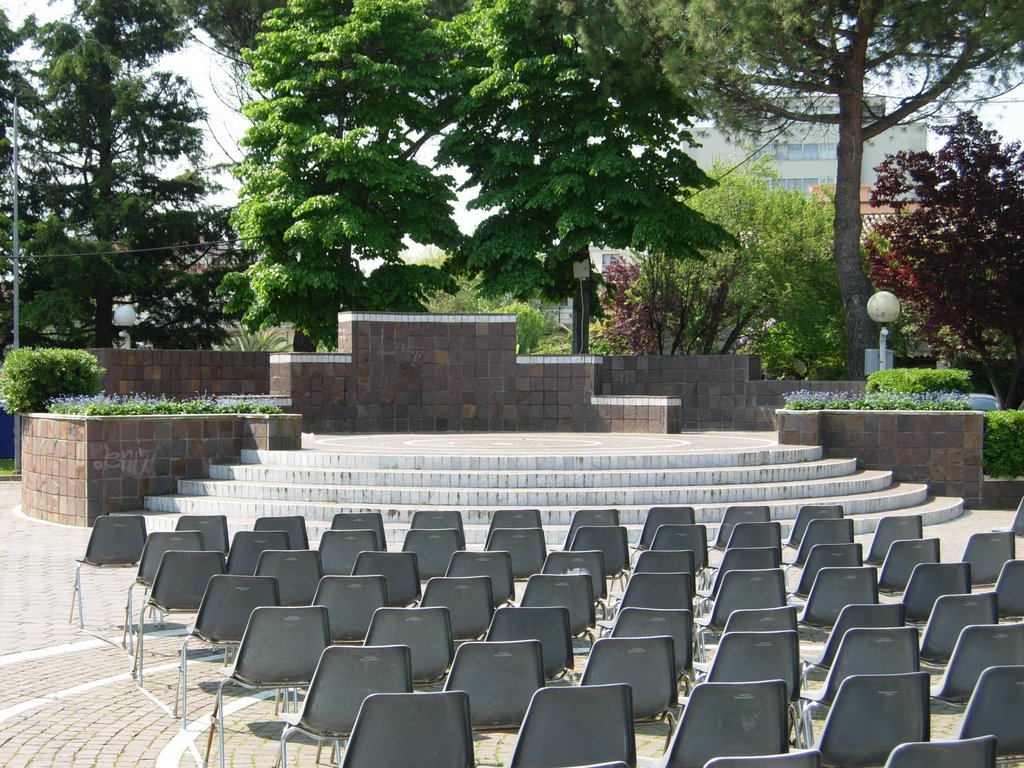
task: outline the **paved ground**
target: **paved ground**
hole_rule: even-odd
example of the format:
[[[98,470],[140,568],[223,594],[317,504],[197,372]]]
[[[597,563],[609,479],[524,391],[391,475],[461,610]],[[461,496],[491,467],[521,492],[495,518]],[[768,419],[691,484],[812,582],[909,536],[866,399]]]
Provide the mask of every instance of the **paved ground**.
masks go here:
[[[0,673],[6,681],[0,707],[0,766],[192,766],[199,765],[220,664],[210,657],[190,663],[189,728],[181,733],[170,712],[176,678],[176,656],[185,627],[183,623],[168,623],[146,643],[146,690],[138,688],[129,677],[130,658],[119,646],[126,592],[134,571],[87,572],[84,577],[87,633],[68,622],[75,557],[84,552],[88,531],[30,520],[19,514],[20,488],[16,481],[0,483]],[[271,700],[246,697],[234,690],[228,707],[227,756],[230,766],[273,766],[276,760],[280,725]],[[942,538],[943,560],[958,559],[970,532],[1008,526],[1012,516],[1010,512],[978,511],[927,530]],[[507,760],[514,737],[508,733],[476,735],[477,762],[499,766]],[[952,737],[958,725],[958,714],[950,707],[933,708],[933,738]],[[661,753],[664,729],[642,728],[637,730],[639,754],[653,756]],[[297,737],[289,751],[292,765],[313,765],[315,746]]]

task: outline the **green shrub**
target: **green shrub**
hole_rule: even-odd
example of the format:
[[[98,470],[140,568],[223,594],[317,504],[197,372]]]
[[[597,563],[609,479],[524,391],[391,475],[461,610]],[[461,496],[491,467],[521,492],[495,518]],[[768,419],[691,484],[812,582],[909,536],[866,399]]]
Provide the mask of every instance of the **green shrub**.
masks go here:
[[[985,474],[992,477],[1011,478],[1024,476],[1024,411],[990,411],[985,413],[984,450],[983,467]]]
[[[517,354],[524,355],[530,354],[537,348],[547,331],[547,321],[539,310],[523,302],[515,301],[500,307],[497,312],[503,314],[514,314],[516,318]]]
[[[0,372],[0,399],[9,413],[27,413],[43,411],[48,402],[58,396],[94,395],[100,391],[103,370],[94,356],[84,350],[52,348],[26,348],[13,349],[7,356]]]
[[[804,389],[784,394],[785,408],[789,410],[897,410],[918,411],[922,410],[949,411],[970,410],[970,401],[962,393],[952,392],[898,393],[879,392],[858,396],[845,392],[815,392]]]
[[[867,378],[866,392],[918,393],[938,391],[970,393],[974,391],[969,371],[961,369],[936,369],[897,368],[874,372]]]
[[[247,401],[232,398],[225,402],[213,397],[199,397],[181,401],[169,400],[163,396],[157,397],[139,394],[119,395],[98,394],[91,396],[72,396],[57,398],[48,404],[48,412],[65,415],[102,416],[172,415],[247,414],[282,414],[281,408],[256,400]]]

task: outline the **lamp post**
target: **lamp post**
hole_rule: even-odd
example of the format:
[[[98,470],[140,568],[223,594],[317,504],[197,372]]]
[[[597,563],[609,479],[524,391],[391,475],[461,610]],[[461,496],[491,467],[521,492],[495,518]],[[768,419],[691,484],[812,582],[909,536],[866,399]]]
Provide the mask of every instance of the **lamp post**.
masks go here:
[[[867,313],[872,320],[880,325],[878,357],[878,370],[887,370],[887,353],[886,344],[889,331],[886,324],[895,320],[900,315],[900,302],[894,294],[888,291],[879,291],[872,295],[867,302]]]
[[[113,323],[115,326],[124,329],[119,332],[119,336],[125,340],[124,348],[129,350],[132,346],[131,338],[128,329],[134,326],[137,319],[135,309],[130,305],[122,305],[114,309],[113,318]]]
[[[579,261],[573,263],[573,275],[579,284],[579,298],[578,307],[574,301],[573,319],[572,354],[587,354],[589,350],[590,294],[591,272],[591,265],[589,254],[585,254]]]

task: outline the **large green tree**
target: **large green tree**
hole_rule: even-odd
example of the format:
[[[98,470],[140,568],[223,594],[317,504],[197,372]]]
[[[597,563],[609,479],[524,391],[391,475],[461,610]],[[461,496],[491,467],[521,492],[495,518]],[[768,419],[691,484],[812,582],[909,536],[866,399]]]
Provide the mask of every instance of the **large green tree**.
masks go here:
[[[160,58],[181,46],[185,29],[164,0],[76,0],[72,17],[41,26],[33,40],[40,53],[34,75],[39,85],[39,103],[27,124],[26,205],[28,219],[23,313],[28,343],[109,346],[116,339],[111,310],[122,301],[135,303],[142,319],[132,338],[159,346],[206,347],[223,339],[221,304],[210,296],[233,257],[230,249],[213,246],[228,233],[225,214],[204,204],[211,187],[202,173],[202,112],[184,78],[156,69]]]
[[[267,326],[291,320],[307,340],[329,345],[335,342],[338,310],[419,310],[428,293],[449,280],[438,267],[403,262],[404,239],[449,250],[457,245],[459,234],[452,217],[453,192],[451,178],[435,171],[419,157],[424,143],[444,126],[448,43],[438,22],[429,18],[419,0],[290,0],[286,6],[267,14],[257,48],[249,56],[253,86],[267,97],[245,107],[253,125],[242,141],[247,155],[236,172],[243,185],[233,223],[261,258],[246,271],[231,275],[224,285],[250,326]]]
[[[876,330],[864,310],[873,289],[866,277],[861,256],[860,188],[864,142],[909,119],[920,118],[936,106],[967,94],[975,96],[996,92],[1017,80],[1021,69],[1024,16],[1015,0],[931,0],[847,0],[822,3],[799,0],[615,0],[622,18],[633,24],[640,18],[656,43],[659,62],[687,94],[697,88],[703,104],[723,123],[734,128],[776,130],[787,122],[838,128],[833,256],[843,299],[849,375],[855,379],[863,374],[863,349],[872,346]]]
[[[599,74],[586,55],[578,18],[564,18],[554,2],[522,0],[479,0],[472,11],[459,18],[465,61],[459,84],[464,94],[456,107],[457,122],[441,141],[440,159],[468,170],[464,189],[479,188],[469,207],[491,212],[452,258],[455,269],[482,274],[484,291],[527,298],[537,295],[560,301],[576,292],[572,263],[588,259],[588,245],[660,251],[676,258],[690,257],[727,239],[726,234],[680,200],[682,188],[704,188],[711,182],[684,151],[691,139],[687,129],[695,106],[669,89],[660,72],[649,68],[650,77],[641,80]]]

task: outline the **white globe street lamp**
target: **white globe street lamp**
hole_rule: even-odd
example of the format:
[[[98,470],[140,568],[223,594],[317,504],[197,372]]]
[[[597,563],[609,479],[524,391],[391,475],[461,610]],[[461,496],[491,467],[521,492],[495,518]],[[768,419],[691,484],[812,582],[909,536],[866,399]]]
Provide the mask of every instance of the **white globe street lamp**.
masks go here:
[[[900,314],[900,302],[894,294],[888,291],[879,291],[872,295],[867,302],[867,313],[872,320],[880,325],[879,340],[879,361],[878,370],[885,370],[887,366],[887,357],[886,346],[887,336],[889,332],[885,325],[895,320]]]
[[[125,348],[130,349],[132,345],[130,335],[127,329],[135,325],[137,318],[135,310],[131,305],[122,305],[115,308],[113,315],[113,322],[115,326],[124,329],[119,332],[119,336],[125,340]]]

